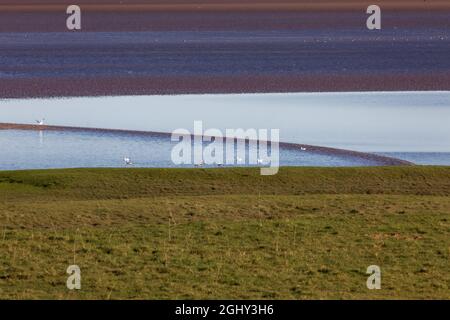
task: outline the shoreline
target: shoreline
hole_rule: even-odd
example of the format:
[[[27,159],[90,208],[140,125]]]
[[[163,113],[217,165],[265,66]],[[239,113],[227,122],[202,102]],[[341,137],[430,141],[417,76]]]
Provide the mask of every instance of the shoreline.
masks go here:
[[[298,150],[302,148],[306,148],[307,152],[311,152],[319,154],[342,157],[349,157],[372,161],[381,166],[411,166],[415,165],[414,163],[404,160],[386,156],[370,153],[361,152],[350,150],[326,147],[303,144],[280,142],[279,147],[294,150]],[[61,131],[84,132],[95,132],[112,133],[136,135],[147,135],[155,137],[163,137],[170,138],[171,134],[166,132],[141,131],[135,130],[112,129],[102,128],[77,127],[67,126],[39,125],[29,124],[0,123],[0,130],[18,130],[41,131]]]
[[[170,76],[128,77],[120,76],[116,77],[38,78],[1,79],[0,99],[29,98],[89,97],[112,96],[167,95],[210,94],[247,94],[270,93],[296,93],[300,92],[309,93],[366,92],[426,91],[450,91],[450,74],[444,73],[369,75],[371,74],[348,75],[276,75],[208,76]],[[72,87],[76,82],[76,90]]]

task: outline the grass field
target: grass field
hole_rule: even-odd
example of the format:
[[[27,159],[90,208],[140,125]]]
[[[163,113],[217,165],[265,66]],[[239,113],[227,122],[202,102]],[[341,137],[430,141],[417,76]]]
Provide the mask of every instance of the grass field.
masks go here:
[[[11,172],[0,172],[0,298],[25,299],[55,298],[60,299],[164,299],[168,298],[223,299],[347,299],[450,298],[450,167],[411,167],[350,168],[282,168],[277,176],[261,177],[258,169],[85,169]],[[73,264],[81,266],[82,290],[69,291],[66,287],[67,267]],[[382,272],[382,290],[368,290],[366,286],[368,265],[380,265]]]

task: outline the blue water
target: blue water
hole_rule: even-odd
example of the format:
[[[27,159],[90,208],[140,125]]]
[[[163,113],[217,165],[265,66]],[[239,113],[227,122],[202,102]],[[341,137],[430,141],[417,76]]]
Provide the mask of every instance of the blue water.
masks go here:
[[[165,137],[154,135],[131,133],[112,132],[72,131],[37,131],[15,130],[0,130],[0,148],[1,152],[0,165],[0,170],[94,167],[125,167],[124,157],[129,157],[132,161],[134,167],[180,167],[171,161],[171,152],[176,143],[171,141],[169,136]],[[280,148],[280,165],[285,166],[364,166],[375,165],[375,162],[362,159],[313,153],[312,152]],[[237,165],[244,166],[248,163],[248,158],[246,162]],[[190,167],[193,165],[182,165],[181,167]]]
[[[379,154],[404,160],[420,165],[446,165],[446,166],[450,165],[450,152],[388,152],[386,153],[379,153]]]
[[[217,128],[223,131],[228,128],[280,129],[280,141],[323,146],[367,152],[396,152],[445,153],[450,152],[450,90],[442,92],[371,92],[349,93],[303,93],[281,94],[237,94],[99,97],[44,99],[10,99],[0,100],[0,122],[21,123],[34,123],[35,119],[45,118],[48,125],[55,125],[148,131],[169,132],[179,128],[185,128],[192,131],[195,119],[203,121],[204,129]]]
[[[0,122],[33,124],[36,119],[46,118],[46,124],[53,125],[146,131],[170,132],[183,127],[193,133],[193,122],[200,119],[203,123],[203,131],[214,127],[224,132],[229,128],[280,129],[280,141],[313,145],[382,154],[423,165],[450,165],[450,91],[436,92],[382,92],[334,93],[252,94],[99,97],[44,99],[10,99],[0,100]],[[100,167],[121,166],[123,157],[127,155],[133,159],[136,166],[151,167],[171,167],[170,155],[171,143],[159,137],[119,135],[110,133],[74,132],[44,132],[0,131],[0,169],[59,168],[64,167]],[[360,159],[347,159],[292,150],[281,149],[281,165],[333,166],[360,165],[374,165]]]

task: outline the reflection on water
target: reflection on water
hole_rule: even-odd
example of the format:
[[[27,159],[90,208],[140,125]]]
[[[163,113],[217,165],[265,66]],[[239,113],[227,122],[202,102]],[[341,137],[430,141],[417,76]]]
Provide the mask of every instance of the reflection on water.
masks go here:
[[[171,160],[171,152],[175,143],[171,141],[169,136],[165,137],[157,135],[111,132],[73,131],[37,131],[15,130],[0,130],[0,147],[1,153],[0,170],[59,168],[90,167],[121,167],[125,166],[123,159],[129,156],[135,167],[175,167]],[[361,166],[374,165],[377,163],[367,160],[348,157],[319,154],[286,148],[280,148],[280,163],[284,166]]]
[[[196,95],[158,96],[91,97],[63,99],[34,99],[0,100],[0,122],[25,123],[34,123],[35,119],[46,118],[49,125],[55,125],[166,132],[181,128],[192,130],[194,120],[202,120],[206,128],[217,128],[223,131],[227,128],[253,128],[280,129],[280,141],[333,147],[368,152],[450,152],[450,91],[443,92],[392,92],[326,93]]]

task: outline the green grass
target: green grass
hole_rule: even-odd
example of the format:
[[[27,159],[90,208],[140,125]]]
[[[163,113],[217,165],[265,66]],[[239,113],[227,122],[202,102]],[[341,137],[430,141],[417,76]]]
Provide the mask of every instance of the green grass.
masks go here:
[[[257,169],[86,169],[38,171],[0,172],[0,298],[24,299],[137,299],[337,299],[450,299],[450,167],[415,167],[388,168],[282,168],[277,176],[261,177]],[[66,287],[66,268],[72,264],[80,265],[82,275],[82,290],[70,292]],[[366,289],[366,268],[374,264],[382,268],[382,290]]]

